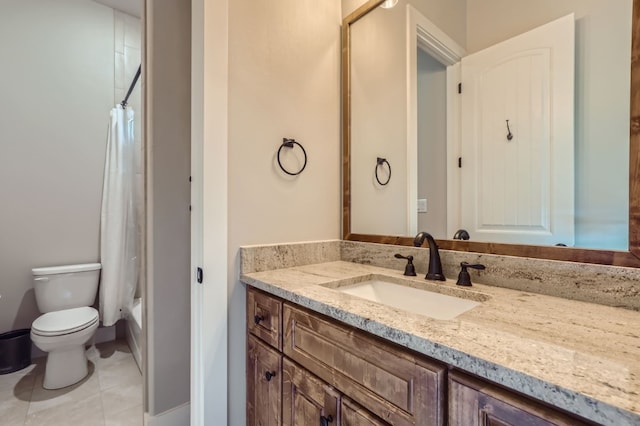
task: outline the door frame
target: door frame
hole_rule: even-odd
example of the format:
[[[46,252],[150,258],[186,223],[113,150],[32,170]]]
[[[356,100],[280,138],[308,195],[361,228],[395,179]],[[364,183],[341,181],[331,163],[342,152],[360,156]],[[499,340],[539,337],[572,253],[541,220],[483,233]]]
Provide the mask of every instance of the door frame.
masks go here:
[[[407,29],[406,33],[407,109],[407,196],[408,203],[407,212],[407,235],[415,235],[418,231],[417,227],[418,169],[418,119],[417,108],[418,104],[417,71],[417,48],[423,49],[446,67],[447,103],[447,167],[447,234],[452,236],[460,223],[460,173],[455,166],[460,155],[460,130],[461,104],[457,89],[460,78],[460,61],[466,54],[465,49],[460,46],[443,31],[411,5],[407,5],[406,12]],[[451,212],[456,212],[456,217],[451,217]]]
[[[228,389],[228,222],[227,212],[228,202],[227,142],[228,138],[227,104],[228,94],[228,0],[191,0],[192,22],[191,57],[191,130],[191,177],[191,291],[191,385],[190,424],[194,426],[209,424],[225,425],[228,421],[227,393]],[[203,282],[198,284],[196,273],[198,267],[203,269]]]

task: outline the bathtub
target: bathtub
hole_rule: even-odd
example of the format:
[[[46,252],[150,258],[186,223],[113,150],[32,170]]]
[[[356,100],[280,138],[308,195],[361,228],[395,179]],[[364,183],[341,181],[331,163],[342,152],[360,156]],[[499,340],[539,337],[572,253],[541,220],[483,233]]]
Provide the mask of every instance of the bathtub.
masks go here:
[[[142,298],[135,298],[132,309],[129,316],[127,317],[126,338],[128,344],[131,350],[135,360],[140,370],[142,371],[141,356],[141,347],[142,339],[141,332],[142,328],[141,313],[142,306],[141,305]]]

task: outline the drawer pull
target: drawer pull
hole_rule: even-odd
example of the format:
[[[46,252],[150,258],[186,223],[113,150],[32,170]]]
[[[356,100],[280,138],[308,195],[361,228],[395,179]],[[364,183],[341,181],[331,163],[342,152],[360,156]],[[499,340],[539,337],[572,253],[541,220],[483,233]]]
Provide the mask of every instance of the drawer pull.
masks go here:
[[[267,371],[265,374],[265,377],[268,382],[274,377],[276,376],[276,372],[275,371],[271,372]]]
[[[265,317],[261,315],[255,315],[254,317],[254,321],[257,326],[260,322],[265,320]]]
[[[320,425],[322,426],[326,426],[330,425],[328,424],[333,422],[333,419],[332,415],[327,415],[329,416],[321,416],[320,419]]]

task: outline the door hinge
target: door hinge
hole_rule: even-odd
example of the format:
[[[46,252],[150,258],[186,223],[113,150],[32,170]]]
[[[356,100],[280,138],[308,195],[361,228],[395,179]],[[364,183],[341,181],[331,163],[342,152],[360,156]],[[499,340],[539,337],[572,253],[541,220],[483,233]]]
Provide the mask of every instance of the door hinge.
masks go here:
[[[189,176],[189,180],[188,178],[189,182],[192,182],[192,176]]]
[[[459,157],[458,160],[458,168],[461,168],[462,166],[462,157]]]
[[[196,272],[196,279],[199,284],[203,283],[203,270],[201,267],[197,267]]]
[[[462,90],[462,83],[458,83],[458,93],[461,94]]]

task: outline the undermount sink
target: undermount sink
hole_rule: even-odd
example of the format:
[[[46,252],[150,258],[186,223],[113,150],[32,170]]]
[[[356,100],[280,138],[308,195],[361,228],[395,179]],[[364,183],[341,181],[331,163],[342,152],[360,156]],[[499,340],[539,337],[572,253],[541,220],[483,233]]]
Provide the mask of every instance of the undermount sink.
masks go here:
[[[480,305],[480,302],[430,291],[388,281],[383,278],[375,277],[351,284],[337,285],[328,286],[339,292],[347,294],[399,309],[441,320],[450,320],[469,310]]]

